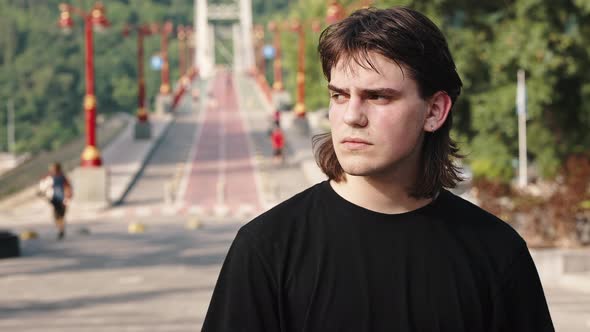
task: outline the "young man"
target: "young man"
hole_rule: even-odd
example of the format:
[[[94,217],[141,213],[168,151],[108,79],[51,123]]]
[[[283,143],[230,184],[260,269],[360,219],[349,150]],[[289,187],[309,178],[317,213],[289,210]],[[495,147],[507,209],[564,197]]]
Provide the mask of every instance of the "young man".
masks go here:
[[[69,181],[62,171],[61,164],[59,163],[52,163],[49,168],[49,173],[45,178],[41,180],[39,187],[39,192],[43,194],[46,197],[53,208],[54,222],[58,231],[57,239],[60,240],[64,238],[65,234],[65,221],[66,207],[72,196],[72,188]]]
[[[403,7],[384,10],[363,9],[325,30],[320,37],[319,50],[324,72],[329,82],[331,134],[315,140],[317,162],[331,180],[316,185],[286,201],[241,228],[225,260],[202,331],[447,331],[451,332],[496,331],[538,332],[554,330],[539,278],[525,242],[509,225],[448,191],[461,179],[452,159],[459,157],[456,145],[449,137],[452,106],[459,95],[462,85],[443,34],[430,20],[418,12]]]

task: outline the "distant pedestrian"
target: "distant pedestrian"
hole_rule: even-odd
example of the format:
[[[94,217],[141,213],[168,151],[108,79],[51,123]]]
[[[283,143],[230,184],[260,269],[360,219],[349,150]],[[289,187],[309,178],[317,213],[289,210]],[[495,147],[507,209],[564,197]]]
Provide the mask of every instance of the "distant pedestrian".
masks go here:
[[[284,136],[283,132],[278,124],[275,124],[274,128],[270,134],[273,151],[273,160],[275,164],[282,164],[284,161],[284,157],[283,153],[285,142]]]
[[[52,163],[49,168],[49,173],[39,182],[39,193],[43,195],[53,207],[54,221],[58,231],[57,239],[62,240],[65,235],[65,217],[67,206],[72,197],[72,187],[68,179],[63,173],[62,168],[60,163]]]
[[[281,115],[279,110],[275,110],[273,114],[273,119],[274,125],[281,127],[280,126]]]

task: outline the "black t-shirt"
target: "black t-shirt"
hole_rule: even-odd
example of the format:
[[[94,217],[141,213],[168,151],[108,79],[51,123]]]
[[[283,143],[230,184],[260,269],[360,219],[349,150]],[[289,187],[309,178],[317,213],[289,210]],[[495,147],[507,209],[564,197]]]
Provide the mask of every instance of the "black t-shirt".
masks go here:
[[[375,332],[379,331],[468,332],[480,331],[541,332],[554,330],[538,274],[524,241],[510,226],[487,212],[445,190],[430,204],[410,212],[398,214],[384,214],[368,210],[347,201],[337,194],[327,181],[311,187],[258,217],[240,229],[226,257],[204,322],[203,331],[211,332],[264,331],[334,331]]]

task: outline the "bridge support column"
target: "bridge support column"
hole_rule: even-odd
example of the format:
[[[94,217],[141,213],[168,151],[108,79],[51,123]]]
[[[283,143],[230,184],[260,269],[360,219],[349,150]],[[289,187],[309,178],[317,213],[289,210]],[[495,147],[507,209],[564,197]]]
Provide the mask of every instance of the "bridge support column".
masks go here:
[[[214,73],[216,62],[215,41],[215,27],[212,23],[207,25],[208,37],[208,44],[209,42],[208,48],[209,52],[208,61],[209,61],[208,66],[209,66],[211,75],[215,74]]]
[[[252,5],[251,0],[240,0],[240,23],[242,36],[241,41],[242,48],[240,49],[243,51],[242,55],[243,70],[248,71],[255,69],[254,52],[252,30],[253,29],[252,18]]]
[[[212,58],[213,50],[211,47],[213,41],[210,38],[210,28],[208,22],[207,0],[196,0],[195,11],[195,29],[196,47],[197,49],[195,62],[199,68],[200,76],[206,79],[212,76],[213,72],[213,66],[214,62]]]
[[[232,27],[233,51],[233,69],[235,73],[240,73],[246,69],[243,60],[244,60],[243,56],[244,52],[241,33],[240,29],[240,25],[236,24],[233,24]]]

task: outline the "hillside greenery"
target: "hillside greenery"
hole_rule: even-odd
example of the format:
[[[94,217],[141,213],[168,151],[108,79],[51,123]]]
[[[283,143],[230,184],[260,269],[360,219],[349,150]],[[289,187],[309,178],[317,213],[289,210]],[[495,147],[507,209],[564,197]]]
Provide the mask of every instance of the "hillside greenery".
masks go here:
[[[427,14],[441,29],[446,36],[464,85],[462,94],[454,108],[455,126],[454,135],[460,142],[475,176],[502,183],[508,183],[517,175],[518,157],[518,131],[515,101],[517,73],[518,69],[524,69],[527,77],[527,127],[528,157],[539,178],[551,179],[560,174],[568,157],[581,154],[588,156],[590,145],[590,81],[586,75],[590,70],[590,2],[583,0],[557,0],[553,1],[531,0],[481,0],[475,5],[469,0],[376,0],[372,5],[379,8],[402,5],[417,9]],[[326,83],[322,76],[316,52],[318,34],[307,28],[306,75],[307,106],[311,109],[326,108],[328,103]],[[326,11],[326,1],[300,0],[290,6],[288,13],[276,13],[273,20],[287,22],[297,18],[307,22],[319,20],[323,23]],[[295,95],[296,36],[286,31],[281,38],[285,56],[286,87]],[[361,2],[341,0],[350,13]]]
[[[540,177],[551,179],[559,174],[569,156],[588,153],[590,145],[590,105],[586,102],[590,96],[590,81],[585,77],[590,70],[590,2],[583,0],[479,0],[476,7],[469,0],[376,0],[373,5],[380,8],[404,4],[425,12],[439,25],[445,34],[464,84],[464,90],[454,110],[455,122],[454,136],[460,141],[475,176],[506,183],[515,177],[517,168],[518,142],[517,118],[515,107],[517,69],[525,69],[527,78],[528,138],[528,157]],[[84,46],[82,19],[75,18],[76,26],[70,35],[64,35],[56,25],[60,0],[2,0],[0,4],[0,127],[0,149],[6,150],[6,101],[13,100],[16,109],[17,147],[18,152],[34,152],[56,149],[83,132]],[[107,16],[113,26],[101,33],[95,33],[96,90],[99,115],[108,116],[116,112],[134,113],[136,109],[136,36],[123,37],[121,31],[125,23],[138,23],[172,21],[176,25],[193,24],[193,0],[106,0]],[[318,32],[310,31],[311,22],[318,21],[325,27],[326,0],[252,0],[255,23],[266,25],[271,19],[285,24],[282,39],[285,86],[294,98],[297,45],[297,35],[289,31],[289,23],[296,19],[301,19],[306,27],[306,105],[309,110],[327,108],[327,92],[316,52]],[[149,68],[149,57],[159,51],[160,40],[157,35],[146,38],[146,81],[150,105],[159,87],[160,73]],[[178,78],[178,44],[173,37],[170,42],[169,54],[172,81]],[[358,1],[341,0],[350,13]],[[89,10],[94,2],[81,0],[74,3]],[[272,41],[268,31],[265,35],[266,44]],[[217,0],[209,3],[226,3],[230,0]]]

